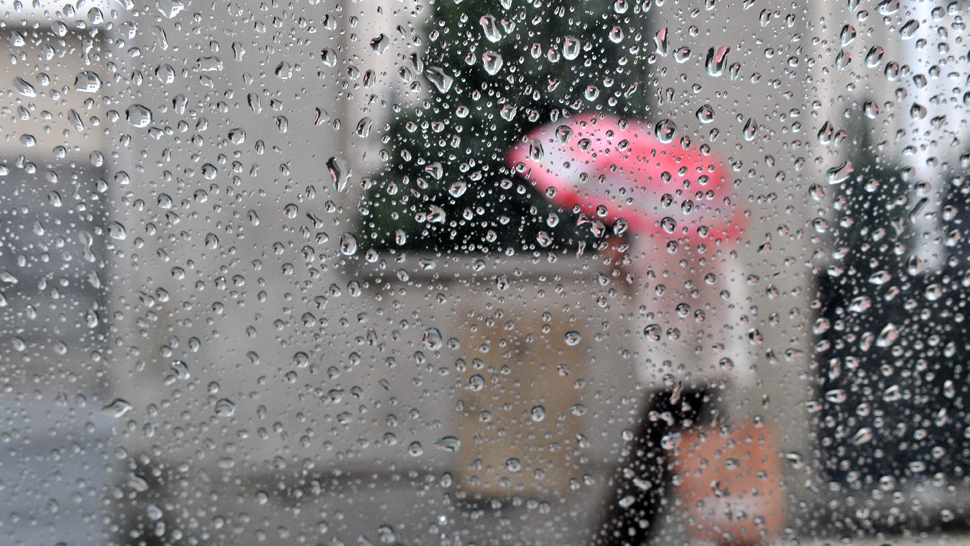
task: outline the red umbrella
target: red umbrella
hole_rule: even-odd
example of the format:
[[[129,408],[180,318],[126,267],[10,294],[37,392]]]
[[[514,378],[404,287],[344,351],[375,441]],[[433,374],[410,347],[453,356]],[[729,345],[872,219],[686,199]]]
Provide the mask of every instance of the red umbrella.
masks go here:
[[[538,128],[508,152],[508,164],[529,180],[553,202],[567,209],[575,207],[611,222],[624,220],[631,230],[640,234],[657,235],[670,239],[687,239],[698,242],[733,239],[740,235],[745,226],[745,220],[735,203],[732,177],[718,157],[692,148],[684,149],[679,142],[664,143],[657,139],[652,128],[640,121],[624,121],[608,115],[585,114]]]

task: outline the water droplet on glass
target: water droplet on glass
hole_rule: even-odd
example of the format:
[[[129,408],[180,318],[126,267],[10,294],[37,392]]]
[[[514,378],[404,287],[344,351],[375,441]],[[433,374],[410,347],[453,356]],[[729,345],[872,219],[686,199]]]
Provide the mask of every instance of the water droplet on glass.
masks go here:
[[[656,47],[656,51],[658,55],[665,56],[669,53],[669,44],[667,34],[668,32],[666,27],[664,27],[655,34],[654,40]]]
[[[190,378],[190,373],[187,365],[184,361],[178,360],[173,360],[170,365],[173,370],[176,378],[182,380],[186,380]]]
[[[855,434],[851,440],[852,444],[857,446],[862,445],[871,441],[874,436],[873,430],[868,427],[863,427]]]
[[[727,64],[727,56],[730,50],[729,46],[723,46],[716,48],[710,48],[705,59],[705,67],[708,74],[714,77],[719,77],[722,75]]]
[[[847,399],[847,392],[843,389],[833,389],[825,392],[825,398],[828,402],[836,404],[844,403]]]
[[[673,57],[675,61],[679,63],[683,63],[689,60],[691,55],[691,50],[687,47],[681,47],[674,51]]]
[[[749,118],[746,123],[743,129],[743,136],[745,140],[750,141],[754,140],[755,137],[759,128],[756,122],[751,118]]]
[[[332,67],[336,66],[337,62],[337,57],[335,52],[331,49],[322,49],[320,53],[321,62],[328,67]]]
[[[501,55],[493,51],[487,51],[482,54],[483,66],[488,74],[495,75],[500,70],[503,65],[503,59]]]
[[[358,246],[357,240],[353,234],[349,233],[344,233],[340,238],[339,244],[340,252],[344,255],[349,256],[356,253]]]
[[[506,460],[505,467],[511,472],[520,472],[522,468],[522,465],[520,460],[516,458],[510,458]]]
[[[457,452],[460,449],[461,443],[459,439],[453,436],[445,436],[435,442],[435,447],[440,450],[451,453]]]
[[[660,223],[661,227],[666,233],[671,234],[676,230],[677,224],[676,220],[669,216],[663,218]]]
[[[127,236],[127,232],[125,226],[120,223],[116,221],[113,221],[108,224],[108,234],[112,239],[119,240],[124,240]]]
[[[330,174],[334,187],[338,192],[342,192],[346,191],[348,184],[348,180],[351,173],[349,164],[346,160],[336,157],[332,157],[327,160],[326,165]]]
[[[891,15],[897,12],[900,6],[900,0],[884,0],[876,6],[877,11],[882,15]]]
[[[567,60],[575,60],[579,55],[581,48],[581,43],[578,39],[568,36],[564,38],[562,50],[563,57]]]
[[[678,447],[681,442],[683,438],[681,433],[676,431],[668,433],[662,437],[661,442],[661,447],[665,450],[672,450]]]
[[[644,334],[645,338],[651,341],[657,342],[661,340],[663,336],[663,328],[658,324],[649,324],[644,330]]]
[[[119,418],[131,411],[132,405],[124,399],[118,398],[102,408],[102,412],[110,417]]]
[[[841,70],[846,68],[850,64],[852,59],[851,55],[842,50],[836,55],[836,64],[837,68]]]
[[[453,83],[454,78],[448,75],[439,67],[427,67],[424,72],[425,75],[430,82],[436,87],[438,91],[444,93],[449,91]]]
[[[480,22],[486,38],[493,43],[500,41],[502,39],[502,35],[500,27],[495,17],[489,14],[481,17]]]
[[[609,39],[614,43],[620,43],[624,38],[624,32],[620,26],[614,26],[611,30],[609,34]]]
[[[884,49],[878,46],[874,46],[869,49],[866,55],[864,61],[867,67],[872,68],[877,67],[881,62],[885,52]]]
[[[664,119],[656,124],[655,131],[656,138],[662,143],[667,144],[671,143],[674,139],[677,133],[677,126],[669,119]]]
[[[370,45],[373,51],[379,55],[387,51],[390,41],[385,34],[381,33],[380,35],[374,38],[370,41]]]
[[[713,122],[715,113],[713,108],[710,104],[706,104],[698,109],[696,113],[696,118],[702,123],[707,124]]]
[[[902,392],[901,388],[897,385],[893,385],[884,390],[882,397],[883,401],[890,402],[894,402],[902,399]]]
[[[448,191],[451,196],[456,198],[460,197],[466,193],[467,189],[467,183],[463,181],[456,181],[450,185]]]
[[[151,110],[144,106],[139,104],[135,104],[126,109],[126,120],[134,126],[140,128],[148,126],[152,121],[152,114]]]
[[[443,337],[438,329],[433,327],[427,329],[424,334],[422,342],[429,350],[439,350],[443,344]]]
[[[20,77],[16,77],[13,82],[14,87],[18,93],[22,95],[27,97],[32,98],[37,96],[37,91],[35,87],[31,84]]]
[[[899,31],[900,36],[903,40],[907,40],[912,38],[916,33],[920,26],[919,22],[915,19],[911,19],[901,27]]]
[[[888,323],[882,330],[876,340],[876,345],[879,347],[890,347],[899,337],[901,332],[899,328],[892,323]]]
[[[155,73],[157,79],[163,84],[170,84],[174,82],[176,78],[176,70],[170,65],[163,63],[156,68]]]
[[[233,57],[235,61],[242,61],[243,58],[246,52],[246,50],[243,44],[239,42],[232,42],[231,49],[233,53]]]
[[[828,169],[826,173],[826,181],[831,185],[835,185],[840,184],[849,179],[853,171],[851,164],[847,161],[845,161],[838,166]]]
[[[363,117],[357,124],[355,132],[357,136],[363,138],[367,138],[370,133],[372,125],[372,118],[368,117]]]
[[[564,336],[564,341],[567,346],[576,346],[582,341],[582,336],[579,332],[575,331],[567,331]]]
[[[228,399],[224,398],[217,401],[214,408],[216,416],[225,417],[232,417],[236,411],[236,407],[234,403]]]
[[[229,141],[236,145],[240,145],[245,142],[246,134],[245,130],[240,128],[236,128],[229,131],[228,135]]]
[[[546,409],[541,405],[537,405],[532,408],[531,412],[531,417],[533,421],[537,422],[541,422],[545,418],[546,414]]]
[[[841,29],[839,38],[841,46],[845,46],[851,43],[855,39],[857,34],[855,28],[850,25],[846,24]]]
[[[210,163],[206,163],[200,169],[201,173],[205,179],[209,180],[213,180],[218,177],[219,173],[218,168]]]
[[[37,141],[33,135],[29,134],[22,134],[19,139],[20,143],[27,147],[32,147],[36,145]]]
[[[76,76],[75,85],[75,89],[81,92],[91,93],[95,93],[99,91],[103,85],[103,81],[97,73],[90,71],[83,71]]]

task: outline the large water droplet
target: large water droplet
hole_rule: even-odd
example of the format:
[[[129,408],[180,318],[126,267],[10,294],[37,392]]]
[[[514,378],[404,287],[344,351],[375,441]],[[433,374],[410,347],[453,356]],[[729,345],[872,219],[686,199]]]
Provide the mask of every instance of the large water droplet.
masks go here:
[[[424,72],[427,78],[438,90],[440,92],[444,93],[449,91],[453,83],[454,78],[448,75],[439,67],[427,67]]]
[[[213,180],[218,177],[219,172],[217,167],[210,163],[206,163],[200,169],[202,174],[205,179],[209,180]]]
[[[217,401],[214,409],[217,416],[224,417],[232,417],[236,411],[236,407],[234,403],[228,399],[224,398]]]
[[[24,96],[32,98],[37,96],[37,91],[35,87],[31,84],[20,77],[16,77],[13,82],[14,87],[18,93]]]
[[[483,66],[488,74],[495,75],[500,70],[503,65],[503,59],[501,55],[493,51],[486,51],[482,56]]]
[[[95,93],[99,91],[103,85],[103,81],[99,75],[91,71],[83,71],[76,76],[75,85],[75,89],[81,92],[91,93]]]
[[[190,378],[190,373],[187,365],[184,361],[178,360],[173,360],[170,365],[174,373],[176,378],[182,380],[186,380]]]
[[[365,138],[369,136],[373,122],[371,117],[363,117],[357,124],[355,132],[358,137]]]
[[[669,119],[664,119],[657,123],[655,127],[655,136],[661,143],[668,144],[672,142],[677,133],[677,126]]]
[[[660,341],[663,335],[663,328],[658,324],[651,324],[644,328],[644,334],[645,338],[651,341],[655,342]]]
[[[847,24],[842,27],[840,34],[840,43],[843,47],[855,40],[857,34],[855,28]]]
[[[435,447],[440,450],[451,453],[456,452],[460,449],[461,443],[459,439],[453,436],[445,436],[435,442]]]
[[[485,36],[489,41],[495,43],[502,39],[502,35],[500,27],[495,17],[489,14],[482,17],[481,16],[480,23],[483,28]]]
[[[730,50],[729,46],[723,46],[716,48],[710,48],[705,59],[705,67],[708,74],[714,77],[718,77],[722,75],[727,64],[727,56]]]
[[[331,49],[322,49],[320,53],[321,61],[323,64],[329,67],[334,67],[337,63],[337,57],[335,52]]]
[[[743,129],[743,136],[745,140],[750,141],[754,140],[755,137],[759,128],[756,122],[751,118],[749,118],[746,123]]]
[[[124,240],[127,236],[127,232],[125,226],[120,223],[116,221],[113,221],[108,224],[108,234],[112,239],[119,240]]]
[[[467,183],[463,181],[455,181],[449,187],[448,191],[451,196],[456,198],[460,197],[466,193],[467,189]]]
[[[334,187],[338,192],[342,192],[346,191],[348,185],[348,181],[351,173],[349,164],[346,160],[336,157],[331,157],[326,164],[332,180]]]
[[[882,330],[876,340],[876,345],[879,347],[890,347],[899,337],[901,332],[899,328],[892,323],[888,323]]]
[[[381,33],[380,35],[374,38],[370,41],[370,45],[373,51],[379,55],[380,55],[387,51],[390,44],[390,40],[385,34]]]
[[[826,180],[829,184],[834,185],[840,184],[849,179],[854,169],[848,161],[845,161],[838,166],[828,169],[826,173]]]
[[[900,36],[903,40],[907,40],[912,38],[916,33],[920,26],[919,22],[915,19],[911,19],[901,27],[899,31]]]
[[[567,346],[575,346],[579,344],[582,340],[582,336],[579,332],[575,331],[569,331],[564,334],[564,341]]]
[[[669,44],[667,35],[668,33],[666,26],[659,31],[655,35],[654,40],[656,47],[656,51],[658,55],[665,56],[669,53]]]
[[[236,128],[229,131],[228,135],[229,141],[236,145],[240,145],[244,143],[246,138],[246,133],[244,129],[240,128]]]
[[[573,134],[573,130],[569,126],[565,125],[559,125],[555,131],[555,135],[558,141],[563,144],[567,144],[570,140]]]
[[[568,36],[564,38],[562,51],[563,57],[567,60],[575,60],[579,55],[581,48],[581,43],[578,39]]]
[[[358,246],[357,240],[353,234],[349,233],[344,233],[341,237],[339,243],[340,252],[344,255],[349,256],[356,253]]]
[[[143,105],[135,104],[126,109],[126,118],[133,126],[141,128],[148,126],[152,121],[152,111]]]
[[[544,151],[540,139],[531,139],[530,142],[529,156],[532,160],[537,162],[542,160],[544,155]]]
[[[437,328],[432,327],[425,330],[422,342],[429,350],[439,350],[443,344],[443,337]]]
[[[132,410],[132,406],[128,401],[118,398],[102,408],[102,412],[110,417],[119,418]]]
[[[877,67],[881,62],[885,52],[883,48],[878,46],[872,46],[869,50],[865,57],[864,61],[867,67],[872,68]]]
[[[710,104],[706,104],[698,109],[696,114],[697,119],[702,123],[707,124],[713,122],[714,118],[715,112],[713,108]]]

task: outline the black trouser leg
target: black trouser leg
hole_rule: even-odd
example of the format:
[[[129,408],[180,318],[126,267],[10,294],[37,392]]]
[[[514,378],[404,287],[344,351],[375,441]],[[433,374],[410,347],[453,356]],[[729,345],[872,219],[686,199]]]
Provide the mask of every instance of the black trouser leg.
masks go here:
[[[697,422],[701,416],[706,396],[704,392],[684,392],[677,401],[671,401],[671,392],[660,392],[653,395],[631,445],[628,459],[620,466],[610,482],[609,503],[597,528],[593,543],[602,546],[638,546],[646,542],[656,522],[666,490],[668,478],[666,452],[661,443],[666,434]]]

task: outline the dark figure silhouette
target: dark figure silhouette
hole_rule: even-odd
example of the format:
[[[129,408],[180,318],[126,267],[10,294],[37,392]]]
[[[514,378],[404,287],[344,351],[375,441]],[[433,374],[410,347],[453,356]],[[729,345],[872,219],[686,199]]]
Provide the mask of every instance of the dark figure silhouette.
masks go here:
[[[599,546],[639,546],[646,543],[656,524],[669,481],[667,451],[662,444],[663,439],[668,433],[689,428],[705,417],[704,409],[711,404],[709,394],[702,391],[691,391],[678,394],[662,391],[653,394],[634,438],[629,448],[629,455],[610,480],[608,494],[609,503],[598,525],[594,529],[593,544]]]

